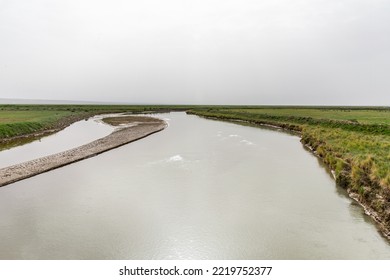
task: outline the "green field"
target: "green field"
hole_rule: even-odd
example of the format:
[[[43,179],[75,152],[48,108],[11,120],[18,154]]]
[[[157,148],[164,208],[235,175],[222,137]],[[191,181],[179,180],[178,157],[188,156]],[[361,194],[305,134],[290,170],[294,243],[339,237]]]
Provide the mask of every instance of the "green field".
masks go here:
[[[30,133],[44,129],[48,129],[51,125],[55,125],[59,120],[71,115],[71,112],[61,111],[20,111],[0,110],[0,139],[8,138]]]
[[[370,109],[372,110],[362,109],[359,110],[355,109],[337,109],[297,108],[293,109],[289,108],[283,108],[273,109],[269,108],[249,109],[242,109],[230,109],[230,111],[235,112],[244,112],[254,114],[265,114],[277,116],[287,116],[310,117],[316,119],[321,119],[342,120],[361,123],[364,124],[385,124],[390,125],[390,110]]]

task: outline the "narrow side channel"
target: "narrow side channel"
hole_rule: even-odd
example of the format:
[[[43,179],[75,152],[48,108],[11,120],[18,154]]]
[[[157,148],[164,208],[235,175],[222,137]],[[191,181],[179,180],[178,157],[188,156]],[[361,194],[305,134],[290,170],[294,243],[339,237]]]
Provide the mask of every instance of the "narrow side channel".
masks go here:
[[[141,139],[164,129],[167,125],[165,121],[153,118],[147,118],[154,121],[141,122],[133,126],[116,130],[109,135],[79,147],[62,152],[22,163],[0,169],[0,187],[55,169],[81,160],[95,156],[106,151],[111,150],[134,141]]]

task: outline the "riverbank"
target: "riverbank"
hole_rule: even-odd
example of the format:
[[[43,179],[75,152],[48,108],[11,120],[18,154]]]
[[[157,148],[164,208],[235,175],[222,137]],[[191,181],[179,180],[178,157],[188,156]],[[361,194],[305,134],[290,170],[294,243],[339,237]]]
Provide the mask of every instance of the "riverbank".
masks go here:
[[[209,118],[230,121],[247,122],[251,124],[272,126],[299,133],[301,137],[301,142],[305,145],[331,169],[338,185],[346,189],[350,197],[363,206],[365,213],[373,218],[377,223],[380,231],[386,238],[390,239],[390,185],[389,162],[390,148],[389,125],[373,123],[361,125],[358,121],[326,119],[317,119],[305,116],[277,115],[281,112],[276,109],[275,116],[269,113],[261,114],[243,110],[238,112],[234,110],[213,110],[192,110],[187,113]]]
[[[119,147],[132,142],[138,140],[165,129],[167,125],[165,121],[159,119],[148,117],[136,117],[133,119],[130,117],[126,117],[126,121],[120,122],[121,117],[117,118],[110,118],[112,122],[115,119],[117,124],[123,125],[109,135],[82,146],[76,148],[52,155],[0,169],[0,187],[58,168],[81,160],[95,156],[99,154]]]
[[[54,120],[48,124],[31,123],[23,124],[18,123],[12,124],[7,124],[8,127],[12,136],[0,137],[0,151],[28,143],[46,136],[48,136],[58,132],[66,128],[74,123],[94,116],[96,114],[90,114],[86,113],[84,114],[70,115],[59,118]]]
[[[189,106],[169,105],[152,105],[148,106],[136,105],[61,105],[45,105],[5,104],[0,104],[0,150],[20,145],[34,140],[40,137],[46,136],[57,132],[65,128],[75,122],[97,115],[116,113],[126,113],[130,114],[141,113],[152,113],[176,111],[189,109]]]

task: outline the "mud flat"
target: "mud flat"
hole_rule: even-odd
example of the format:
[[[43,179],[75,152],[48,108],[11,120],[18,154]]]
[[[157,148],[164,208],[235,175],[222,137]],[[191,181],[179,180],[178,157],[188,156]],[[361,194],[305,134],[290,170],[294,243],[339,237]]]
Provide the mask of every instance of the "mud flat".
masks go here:
[[[120,127],[109,135],[73,149],[22,163],[0,169],[0,187],[58,168],[84,159],[92,157],[104,152],[143,138],[167,128],[167,123],[164,121],[159,119],[147,117],[128,117],[122,122],[117,120],[122,118],[120,117],[114,119],[116,119],[115,125],[122,125]]]

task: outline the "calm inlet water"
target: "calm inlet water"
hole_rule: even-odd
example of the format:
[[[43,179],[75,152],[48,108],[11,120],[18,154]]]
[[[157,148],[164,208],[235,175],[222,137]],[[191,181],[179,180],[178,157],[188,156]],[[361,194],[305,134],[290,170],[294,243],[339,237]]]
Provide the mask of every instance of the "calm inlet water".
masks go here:
[[[371,221],[353,201],[346,197],[344,191],[336,187],[334,181],[316,157],[303,148],[298,137],[281,132],[204,119],[179,113],[159,115],[159,117],[169,119],[169,127],[163,131],[141,140],[90,159],[1,188],[0,193],[0,258],[5,259],[390,259],[390,246],[380,235]]]
[[[111,133],[114,129],[113,127],[106,124],[101,121],[102,116],[97,116],[85,120],[74,123],[63,130],[55,134],[49,136],[43,137],[37,141],[33,142],[6,150],[0,151],[0,168],[2,168],[13,165],[18,163],[27,161],[57,153],[83,145],[102,137],[103,137]]]

